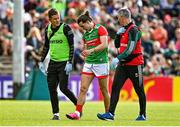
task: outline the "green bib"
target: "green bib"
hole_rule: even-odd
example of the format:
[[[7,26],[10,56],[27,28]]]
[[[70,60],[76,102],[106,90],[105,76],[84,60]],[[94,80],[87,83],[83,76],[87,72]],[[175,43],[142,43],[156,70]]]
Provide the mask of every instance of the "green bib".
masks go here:
[[[61,61],[67,61],[69,58],[69,46],[68,41],[65,35],[64,34],[63,30],[64,26],[64,24],[62,24],[58,30],[59,31],[56,31],[54,35],[51,37],[49,41],[50,45],[50,58],[51,60],[60,62]],[[51,27],[51,23],[48,27],[48,31],[47,33],[48,39],[52,33]]]

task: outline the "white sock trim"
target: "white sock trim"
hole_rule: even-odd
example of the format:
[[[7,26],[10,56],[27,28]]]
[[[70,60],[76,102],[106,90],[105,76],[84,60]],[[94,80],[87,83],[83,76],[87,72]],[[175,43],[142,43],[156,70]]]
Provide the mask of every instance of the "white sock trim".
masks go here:
[[[80,116],[80,112],[79,111],[75,111],[75,112],[78,116],[79,118]]]
[[[59,113],[54,113],[54,115],[59,116]]]

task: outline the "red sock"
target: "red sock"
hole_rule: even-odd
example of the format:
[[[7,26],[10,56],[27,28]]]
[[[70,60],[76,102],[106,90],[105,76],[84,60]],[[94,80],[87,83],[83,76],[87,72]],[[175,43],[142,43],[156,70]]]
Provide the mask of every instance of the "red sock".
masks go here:
[[[83,105],[76,105],[76,111],[77,111],[81,113],[82,111]]]

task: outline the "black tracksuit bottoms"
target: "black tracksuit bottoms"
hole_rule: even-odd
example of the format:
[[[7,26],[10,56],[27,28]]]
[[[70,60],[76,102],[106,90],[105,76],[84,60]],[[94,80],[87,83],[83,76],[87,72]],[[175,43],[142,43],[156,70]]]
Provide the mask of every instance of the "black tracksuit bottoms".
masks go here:
[[[143,65],[131,66],[127,65],[123,65],[119,64],[116,69],[114,78],[112,86],[112,90],[110,102],[110,106],[109,113],[110,111],[113,115],[115,111],[115,109],[119,99],[119,95],[120,91],[123,86],[125,82],[128,78],[132,81],[133,85],[134,88],[139,98],[139,104],[140,110],[139,115],[144,115],[146,118],[146,98],[144,90],[143,81]]]
[[[59,102],[57,90],[58,84],[60,88],[60,89],[64,95],[66,95],[73,103],[75,106],[77,103],[77,99],[73,93],[74,92],[71,92],[68,88],[68,79],[69,75],[66,75],[66,71],[64,70],[66,65],[67,61],[59,62],[57,62],[50,60],[47,72],[47,78],[49,93],[50,93],[50,97],[52,108],[52,112],[55,113],[59,113]]]

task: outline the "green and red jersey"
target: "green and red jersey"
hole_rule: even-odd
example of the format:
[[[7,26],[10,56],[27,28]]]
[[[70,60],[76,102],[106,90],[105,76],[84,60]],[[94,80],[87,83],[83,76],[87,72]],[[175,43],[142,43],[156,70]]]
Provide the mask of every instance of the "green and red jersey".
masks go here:
[[[108,32],[107,32],[106,28],[99,24],[95,24],[93,29],[90,31],[86,31],[84,35],[83,36],[84,45],[86,45],[87,49],[91,49],[96,47],[102,43],[100,40],[100,36],[108,36]],[[85,61],[86,63],[95,64],[108,63],[108,48],[105,48],[105,49],[101,51],[97,51],[93,53],[86,57]]]

